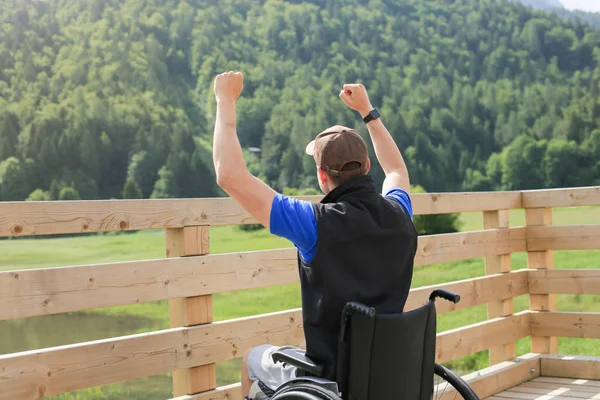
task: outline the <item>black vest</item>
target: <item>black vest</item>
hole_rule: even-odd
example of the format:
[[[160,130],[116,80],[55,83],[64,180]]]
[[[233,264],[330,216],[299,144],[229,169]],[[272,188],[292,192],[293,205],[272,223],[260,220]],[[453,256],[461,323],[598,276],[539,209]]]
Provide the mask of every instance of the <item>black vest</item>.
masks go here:
[[[356,301],[376,308],[378,313],[395,313],[402,312],[409,293],[413,270],[413,262],[417,245],[417,234],[410,218],[398,202],[384,197],[378,193],[370,175],[353,179],[334,189],[318,204],[314,205],[318,233],[316,253],[313,259],[307,263],[298,256],[302,295],[303,319],[308,357],[325,364],[325,378],[335,379],[338,342],[342,309],[347,302]]]

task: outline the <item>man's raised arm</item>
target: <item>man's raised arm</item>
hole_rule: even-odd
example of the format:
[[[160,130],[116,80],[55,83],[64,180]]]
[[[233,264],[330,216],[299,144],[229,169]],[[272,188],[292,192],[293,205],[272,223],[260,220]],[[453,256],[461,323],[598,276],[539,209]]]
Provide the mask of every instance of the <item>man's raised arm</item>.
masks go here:
[[[386,177],[383,186],[383,192],[385,193],[394,188],[400,188],[410,194],[410,183],[408,171],[406,165],[399,149],[392,137],[380,119],[376,119],[366,124],[372,140],[376,156],[385,173]],[[346,84],[340,93],[340,97],[348,107],[360,113],[363,118],[369,114],[373,109],[366,90],[362,84]]]
[[[269,229],[272,203],[276,193],[273,189],[250,173],[247,168],[237,134],[236,125],[236,102],[243,89],[243,77],[241,73],[228,72],[218,75],[215,80],[214,89],[217,104],[217,108],[213,147],[213,159],[218,185],[265,227]]]

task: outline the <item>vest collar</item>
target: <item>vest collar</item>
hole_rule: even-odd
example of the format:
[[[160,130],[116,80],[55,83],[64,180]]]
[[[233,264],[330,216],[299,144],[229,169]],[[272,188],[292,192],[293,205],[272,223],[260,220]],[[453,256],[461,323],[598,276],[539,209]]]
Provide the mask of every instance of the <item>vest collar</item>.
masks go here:
[[[371,176],[367,175],[364,176],[356,177],[335,188],[322,199],[320,203],[333,203],[338,202],[351,195],[369,193],[377,193],[374,181]]]

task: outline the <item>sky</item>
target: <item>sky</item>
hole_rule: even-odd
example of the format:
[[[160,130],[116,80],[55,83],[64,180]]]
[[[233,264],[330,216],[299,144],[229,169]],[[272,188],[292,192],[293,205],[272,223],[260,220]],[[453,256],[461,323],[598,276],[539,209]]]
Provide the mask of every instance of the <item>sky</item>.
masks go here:
[[[567,9],[576,9],[586,11],[591,11],[600,12],[600,0],[561,0],[561,1]]]

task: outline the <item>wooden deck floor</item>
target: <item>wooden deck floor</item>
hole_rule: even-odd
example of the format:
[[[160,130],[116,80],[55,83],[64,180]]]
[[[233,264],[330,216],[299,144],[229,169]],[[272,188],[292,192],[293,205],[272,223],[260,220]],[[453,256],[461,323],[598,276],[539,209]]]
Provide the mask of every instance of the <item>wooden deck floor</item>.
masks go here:
[[[491,400],[505,400],[509,399],[526,400],[564,400],[587,399],[600,399],[600,381],[596,380],[543,377],[539,377],[487,398]]]

